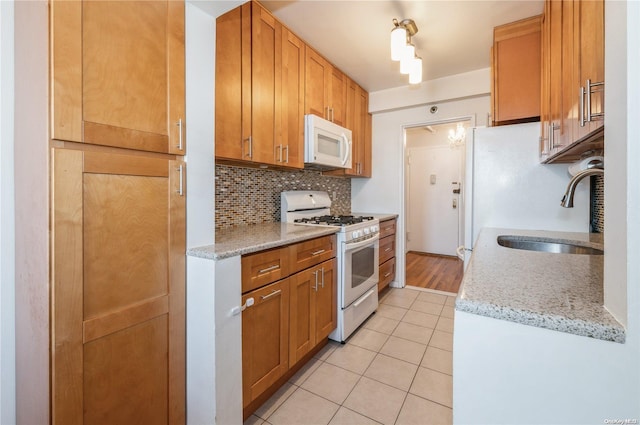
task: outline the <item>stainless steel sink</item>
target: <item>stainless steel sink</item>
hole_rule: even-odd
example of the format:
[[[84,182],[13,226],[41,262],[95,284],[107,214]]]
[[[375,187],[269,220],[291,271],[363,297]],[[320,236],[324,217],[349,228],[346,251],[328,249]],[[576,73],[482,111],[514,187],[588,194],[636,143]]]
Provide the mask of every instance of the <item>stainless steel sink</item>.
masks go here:
[[[498,244],[504,247],[517,249],[553,253],[573,254],[596,255],[603,255],[604,251],[600,249],[577,243],[572,243],[565,241],[535,237],[531,237],[511,235],[502,235],[497,238]]]

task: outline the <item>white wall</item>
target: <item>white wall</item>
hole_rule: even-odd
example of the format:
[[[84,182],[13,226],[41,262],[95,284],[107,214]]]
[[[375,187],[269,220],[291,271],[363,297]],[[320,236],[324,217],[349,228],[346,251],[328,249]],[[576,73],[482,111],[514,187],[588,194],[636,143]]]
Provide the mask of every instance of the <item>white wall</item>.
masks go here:
[[[396,281],[392,286],[404,286],[405,278],[405,240],[404,197],[403,189],[404,181],[403,169],[404,135],[403,127],[409,127],[424,123],[471,116],[475,116],[479,124],[483,124],[489,111],[488,80],[484,87],[476,87],[472,92],[484,90],[486,95],[447,102],[435,102],[439,109],[436,114],[430,114],[431,99],[427,97],[423,98],[423,105],[374,113],[372,121],[372,177],[368,179],[352,179],[352,210],[376,213],[388,213],[399,214],[397,229],[397,272]],[[458,82],[459,76],[453,76],[451,80],[441,79],[442,83],[449,88],[451,82]],[[450,90],[451,95],[461,94],[456,90]],[[377,92],[373,96],[383,96],[387,93]]]
[[[230,327],[216,320],[220,302],[228,302],[229,298],[220,295],[220,287],[216,288],[216,273],[220,267],[216,262],[199,258],[187,257],[187,420],[189,424],[240,423],[242,414],[241,399],[241,390],[231,392],[231,388],[241,388],[241,372],[236,371],[239,365],[237,352],[230,356],[225,353],[225,348],[240,346],[239,316],[235,318],[234,327]],[[187,168],[187,248],[213,244],[215,239],[215,168],[214,164],[215,48],[215,18],[239,5],[243,1],[203,1],[193,0],[185,4],[186,36]],[[231,345],[223,338],[215,335],[227,335],[231,332],[237,334]],[[237,406],[224,399],[230,394],[235,397]],[[241,299],[239,294],[231,302],[237,302]],[[216,350],[222,350],[222,355],[216,357]],[[222,402],[215,402],[222,397]]]
[[[0,6],[0,424],[16,424],[15,407],[15,283],[14,249],[15,245],[14,219],[14,150],[13,145],[14,135],[13,114],[14,94],[14,1],[1,1]]]
[[[477,70],[424,82],[420,84],[378,91],[370,93],[369,102],[369,112],[374,113],[396,109],[402,109],[421,106],[427,103],[433,103],[486,95],[490,92],[490,68]],[[486,122],[486,115],[477,117],[479,126]]]
[[[48,2],[43,0],[15,1],[15,107],[14,149],[15,173],[15,242],[16,348],[16,408],[17,422],[28,424],[41,424],[49,422],[49,352],[50,346],[49,311],[49,186],[48,67]]]
[[[605,341],[456,311],[453,358],[454,424],[603,424],[605,419],[640,419],[640,400],[637,375],[632,372],[638,365],[638,355],[628,345]]]

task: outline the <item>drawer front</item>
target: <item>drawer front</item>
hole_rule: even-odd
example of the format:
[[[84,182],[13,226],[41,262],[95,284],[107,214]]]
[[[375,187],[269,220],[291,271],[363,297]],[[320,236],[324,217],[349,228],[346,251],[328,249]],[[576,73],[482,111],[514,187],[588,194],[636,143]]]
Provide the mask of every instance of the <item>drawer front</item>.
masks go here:
[[[336,256],[336,238],[334,234],[326,236],[291,245],[289,247],[289,259],[290,273],[295,273],[304,269],[311,267]]]
[[[391,235],[395,235],[396,231],[396,219],[391,219],[393,220],[388,220],[380,222],[380,237],[381,239]]]
[[[379,277],[378,290],[380,291],[390,284],[395,278],[396,268],[396,258],[394,257],[379,266]]]
[[[288,249],[284,247],[256,253],[243,256],[241,260],[242,276],[242,293],[255,289],[288,276],[290,272],[288,257]]]
[[[388,236],[384,238],[380,239],[379,248],[379,264],[381,264],[394,257],[395,257],[395,235],[391,235],[393,236]]]

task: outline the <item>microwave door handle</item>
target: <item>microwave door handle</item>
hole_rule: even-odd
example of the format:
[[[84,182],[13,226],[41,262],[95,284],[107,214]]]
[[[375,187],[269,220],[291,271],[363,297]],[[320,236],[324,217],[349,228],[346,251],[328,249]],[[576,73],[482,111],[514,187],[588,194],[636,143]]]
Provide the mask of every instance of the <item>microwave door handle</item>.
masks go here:
[[[345,154],[343,159],[342,160],[342,165],[344,166],[346,163],[349,157],[350,153],[350,144],[348,139],[344,133],[343,134],[342,132],[341,137],[344,143],[345,149]]]

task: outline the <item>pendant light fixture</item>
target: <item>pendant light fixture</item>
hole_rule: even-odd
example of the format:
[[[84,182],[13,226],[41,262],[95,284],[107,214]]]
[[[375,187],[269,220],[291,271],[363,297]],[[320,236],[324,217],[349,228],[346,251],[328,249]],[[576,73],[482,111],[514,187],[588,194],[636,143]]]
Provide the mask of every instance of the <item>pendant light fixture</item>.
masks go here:
[[[415,35],[418,31],[416,24],[412,19],[404,19],[399,22],[394,17],[393,21],[394,27],[391,32],[391,59],[395,61],[400,61],[400,74],[409,75],[409,84],[419,84],[422,80],[422,59],[417,57],[415,47],[411,42],[411,37]]]

